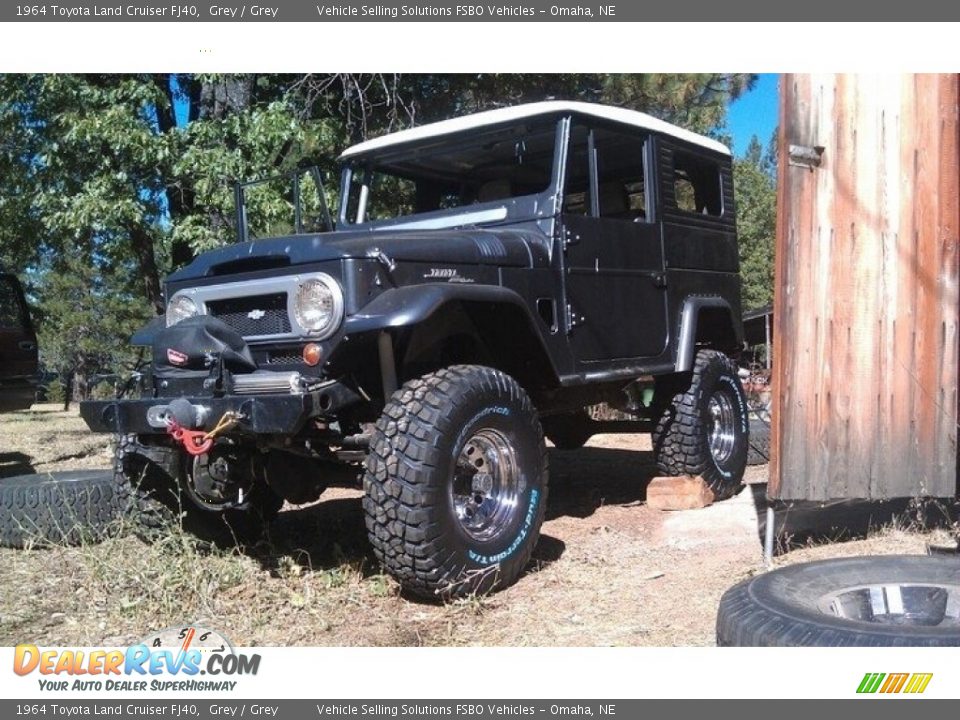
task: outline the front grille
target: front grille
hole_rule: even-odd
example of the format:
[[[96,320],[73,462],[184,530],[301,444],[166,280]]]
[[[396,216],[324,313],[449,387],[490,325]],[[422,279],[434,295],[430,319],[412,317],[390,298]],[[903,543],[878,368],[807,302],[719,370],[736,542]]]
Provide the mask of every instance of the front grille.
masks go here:
[[[269,352],[267,356],[267,364],[303,364],[302,353],[295,349],[284,349],[275,351]]]
[[[273,294],[206,302],[208,314],[217,318],[245,337],[287,334],[292,331],[287,311],[287,293],[275,293]]]

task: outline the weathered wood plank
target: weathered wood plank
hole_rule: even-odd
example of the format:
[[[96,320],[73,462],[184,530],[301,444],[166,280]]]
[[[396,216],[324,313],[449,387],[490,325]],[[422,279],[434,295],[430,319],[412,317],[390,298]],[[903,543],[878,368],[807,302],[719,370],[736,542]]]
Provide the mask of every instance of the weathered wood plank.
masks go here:
[[[960,230],[960,145],[958,141],[958,78],[953,75],[864,76],[848,75],[784,75],[781,81],[780,149],[775,302],[773,455],[769,493],[785,499],[873,498],[918,495],[950,496],[956,494],[958,393],[958,234]],[[813,170],[789,165],[789,145],[824,147],[821,166]]]

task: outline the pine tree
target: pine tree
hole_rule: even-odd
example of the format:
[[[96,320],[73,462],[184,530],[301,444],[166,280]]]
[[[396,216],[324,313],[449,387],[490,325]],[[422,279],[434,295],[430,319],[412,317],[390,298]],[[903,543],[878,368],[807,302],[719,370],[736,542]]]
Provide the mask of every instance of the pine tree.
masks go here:
[[[734,160],[734,178],[737,206],[737,222],[740,254],[743,300],[745,310],[771,305],[773,298],[774,246],[776,226],[776,160],[769,148],[766,153],[758,139],[754,135],[743,157]]]

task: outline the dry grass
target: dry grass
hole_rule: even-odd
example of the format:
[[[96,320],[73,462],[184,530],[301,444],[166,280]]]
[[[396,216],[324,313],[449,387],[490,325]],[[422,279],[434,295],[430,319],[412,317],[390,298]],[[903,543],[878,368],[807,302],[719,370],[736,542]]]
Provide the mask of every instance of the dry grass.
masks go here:
[[[71,645],[123,644],[184,620],[202,620],[245,645],[712,645],[716,605],[723,590],[760,569],[761,549],[749,492],[707,510],[668,514],[648,510],[643,501],[646,484],[654,474],[646,436],[600,436],[581,452],[551,452],[552,484],[548,518],[530,570],[517,585],[495,595],[447,604],[422,603],[402,596],[393,580],[380,573],[366,544],[357,490],[330,490],[318,505],[284,510],[265,543],[249,552],[203,549],[176,528],[164,540],[148,545],[128,534],[97,544],[29,551],[0,549],[0,645],[28,642]],[[77,416],[44,406],[29,413],[0,415],[0,436],[7,452],[0,455],[0,473],[109,465],[108,439],[87,434]],[[832,556],[872,553],[923,553],[928,542],[950,542],[947,532],[922,532],[902,523],[891,528],[878,528],[865,539],[831,544],[818,539],[777,559],[779,565]],[[749,480],[762,483],[765,468],[753,468]]]

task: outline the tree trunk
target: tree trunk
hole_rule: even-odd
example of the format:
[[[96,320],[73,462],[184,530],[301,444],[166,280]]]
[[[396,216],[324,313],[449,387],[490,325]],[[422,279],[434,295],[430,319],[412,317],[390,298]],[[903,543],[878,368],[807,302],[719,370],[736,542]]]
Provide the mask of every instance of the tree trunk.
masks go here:
[[[164,303],[158,267],[156,261],[153,237],[141,227],[136,227],[130,231],[131,242],[137,262],[138,270],[143,286],[145,297],[151,304],[158,315],[164,313]]]
[[[73,386],[73,372],[71,371],[67,373],[63,382],[64,388],[63,411],[68,411],[70,407],[70,403],[72,398]]]
[[[76,371],[73,378],[73,399],[77,402],[81,402],[89,398],[89,390],[87,373],[85,369],[81,369]]]

